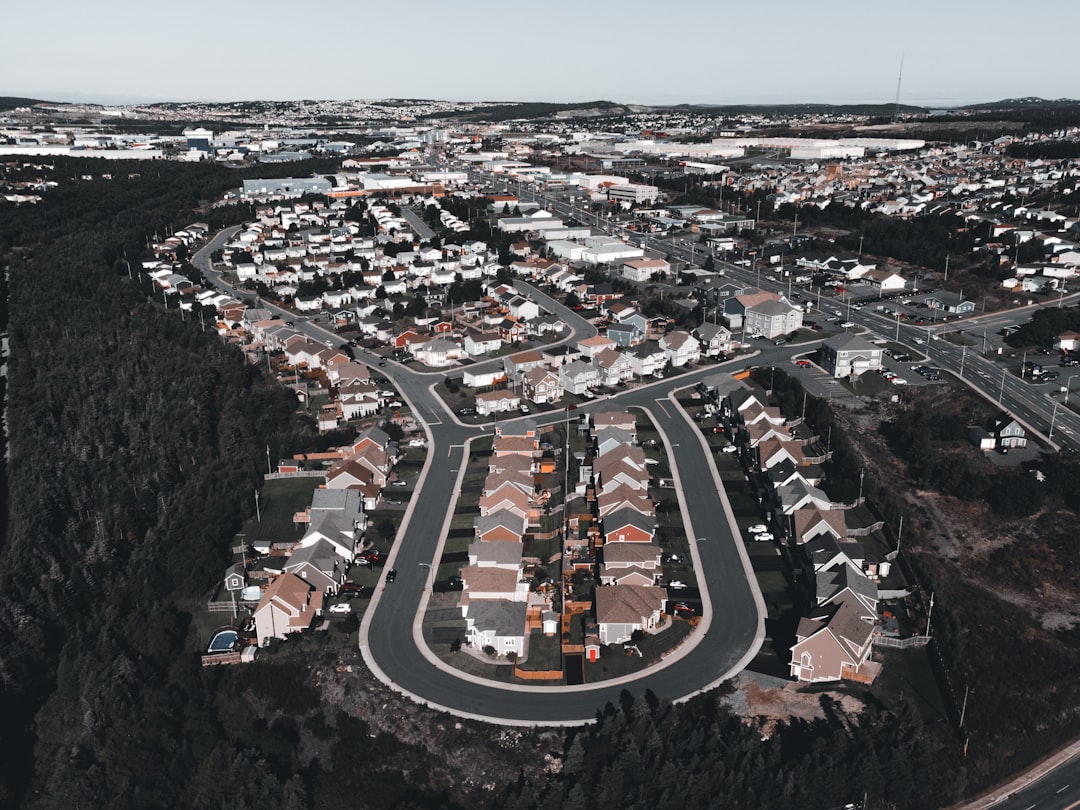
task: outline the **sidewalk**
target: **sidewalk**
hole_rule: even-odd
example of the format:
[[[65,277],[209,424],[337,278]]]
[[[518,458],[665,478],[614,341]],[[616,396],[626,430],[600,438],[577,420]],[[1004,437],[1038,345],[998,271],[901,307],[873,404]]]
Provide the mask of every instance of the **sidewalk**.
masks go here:
[[[973,801],[953,805],[947,810],[986,810],[995,806],[1018,792],[1022,791],[1060,766],[1080,754],[1080,739],[1050,755],[1034,765],[1022,774],[1005,783],[1000,784]]]

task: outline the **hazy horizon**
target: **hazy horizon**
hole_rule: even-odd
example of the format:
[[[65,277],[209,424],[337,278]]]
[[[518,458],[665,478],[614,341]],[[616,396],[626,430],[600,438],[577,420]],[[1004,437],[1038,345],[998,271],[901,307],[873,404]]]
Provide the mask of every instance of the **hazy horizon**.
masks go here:
[[[1080,4],[1061,5],[1040,18],[1047,23],[1021,39],[1008,23],[1016,8],[999,0],[910,1],[900,8],[826,0],[813,5],[779,0],[766,7],[730,6],[698,0],[660,6],[640,0],[586,4],[554,0],[543,6],[513,6],[482,0],[459,6],[416,0],[405,15],[386,4],[369,5],[329,0],[303,13],[281,0],[266,0],[250,13],[205,0],[192,0],[182,8],[158,8],[123,0],[109,0],[94,6],[67,0],[41,4],[19,4],[8,11],[9,30],[35,34],[10,38],[0,53],[0,94],[64,101],[102,104],[258,100],[432,99],[456,101],[607,101],[655,106],[679,104],[888,104],[895,103],[902,60],[899,103],[921,106],[953,106],[1021,97],[1066,98],[1078,96],[1073,32],[1080,21]]]

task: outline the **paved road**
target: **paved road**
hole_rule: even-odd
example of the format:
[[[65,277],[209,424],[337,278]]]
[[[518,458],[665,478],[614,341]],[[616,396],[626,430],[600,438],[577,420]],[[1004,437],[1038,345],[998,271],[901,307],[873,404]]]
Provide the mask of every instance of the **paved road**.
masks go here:
[[[380,589],[365,615],[361,636],[365,660],[393,686],[421,700],[457,713],[488,720],[545,725],[589,721],[606,702],[616,702],[623,688],[638,696],[648,689],[661,698],[678,700],[712,687],[741,668],[757,650],[764,634],[761,602],[742,552],[742,540],[728,519],[699,430],[668,397],[674,382],[670,380],[627,392],[612,402],[592,403],[575,411],[575,415],[599,409],[637,405],[648,409],[673,446],[678,445],[678,473],[683,503],[692,505],[688,515],[688,536],[706,538],[694,548],[703,601],[707,604],[693,649],[664,667],[655,668],[628,683],[616,682],[593,684],[579,690],[499,684],[466,677],[454,671],[437,668],[419,638],[415,620],[430,585],[430,565],[437,562],[446,515],[456,501],[464,459],[463,442],[480,431],[444,423],[433,429],[428,464],[413,502],[424,506],[412,510],[389,564],[398,570],[397,581]],[[714,366],[678,381],[679,386],[718,372]],[[566,418],[562,411],[536,417],[543,426]],[[401,382],[414,393],[414,380]]]
[[[760,647],[764,632],[764,608],[737,530],[730,520],[701,433],[668,396],[672,391],[718,373],[718,366],[707,367],[686,376],[630,390],[613,398],[580,407],[574,415],[611,407],[645,406],[672,445],[668,449],[686,517],[688,536],[705,538],[693,549],[703,605],[703,622],[679,655],[671,657],[670,662],[628,682],[611,681],[575,689],[497,684],[436,666],[420,635],[418,618],[431,587],[432,566],[437,568],[446,527],[459,493],[467,442],[490,431],[490,426],[466,426],[457,421],[431,389],[446,373],[421,371],[391,362],[383,369],[429,431],[429,454],[387,566],[399,571],[394,584],[380,583],[363,620],[360,645],[368,665],[389,684],[418,700],[463,715],[497,722],[550,724],[587,722],[608,702],[616,702],[623,688],[638,696],[648,690],[665,699],[678,700],[714,686],[741,669]],[[595,334],[595,328],[577,314],[535,288],[529,294],[570,326],[569,341]],[[223,288],[233,289],[209,267],[208,254],[223,245],[232,232],[224,232],[211,241],[193,260],[201,270]],[[263,301],[265,307],[295,321],[297,329],[320,341],[333,334]],[[562,420],[567,414],[560,410],[530,417],[543,426]],[[494,360],[476,364],[473,369],[503,362]]]

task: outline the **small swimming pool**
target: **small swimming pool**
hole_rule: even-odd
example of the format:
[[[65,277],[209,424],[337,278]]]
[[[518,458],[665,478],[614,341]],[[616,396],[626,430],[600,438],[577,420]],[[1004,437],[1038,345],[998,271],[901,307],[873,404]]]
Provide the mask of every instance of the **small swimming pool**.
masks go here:
[[[210,653],[218,653],[231,651],[237,638],[237,632],[230,629],[217,632],[211,641],[207,651]]]

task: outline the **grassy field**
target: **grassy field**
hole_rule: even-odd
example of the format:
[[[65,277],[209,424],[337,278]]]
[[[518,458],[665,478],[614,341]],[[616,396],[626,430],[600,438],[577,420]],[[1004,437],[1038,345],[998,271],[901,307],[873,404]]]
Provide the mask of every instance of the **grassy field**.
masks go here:
[[[265,481],[259,499],[261,519],[254,518],[248,519],[236,543],[277,542],[286,542],[299,539],[303,533],[303,526],[294,525],[292,518],[295,513],[303,510],[311,504],[312,493],[324,481],[319,478],[287,478]]]
[[[754,573],[763,594],[786,592],[787,587],[787,582],[782,572],[778,571],[758,571]]]
[[[600,681],[637,673],[646,669],[650,661],[655,661],[665,652],[676,647],[693,630],[688,622],[678,620],[670,621],[668,627],[658,634],[648,635],[637,645],[641,651],[641,656],[625,651],[621,645],[610,645],[602,647],[599,661],[595,663],[585,662],[585,678],[587,683]]]
[[[544,671],[561,670],[562,666],[561,653],[561,640],[557,635],[549,637],[539,632],[533,632],[528,637],[528,659],[520,664],[523,670],[538,671]]]

